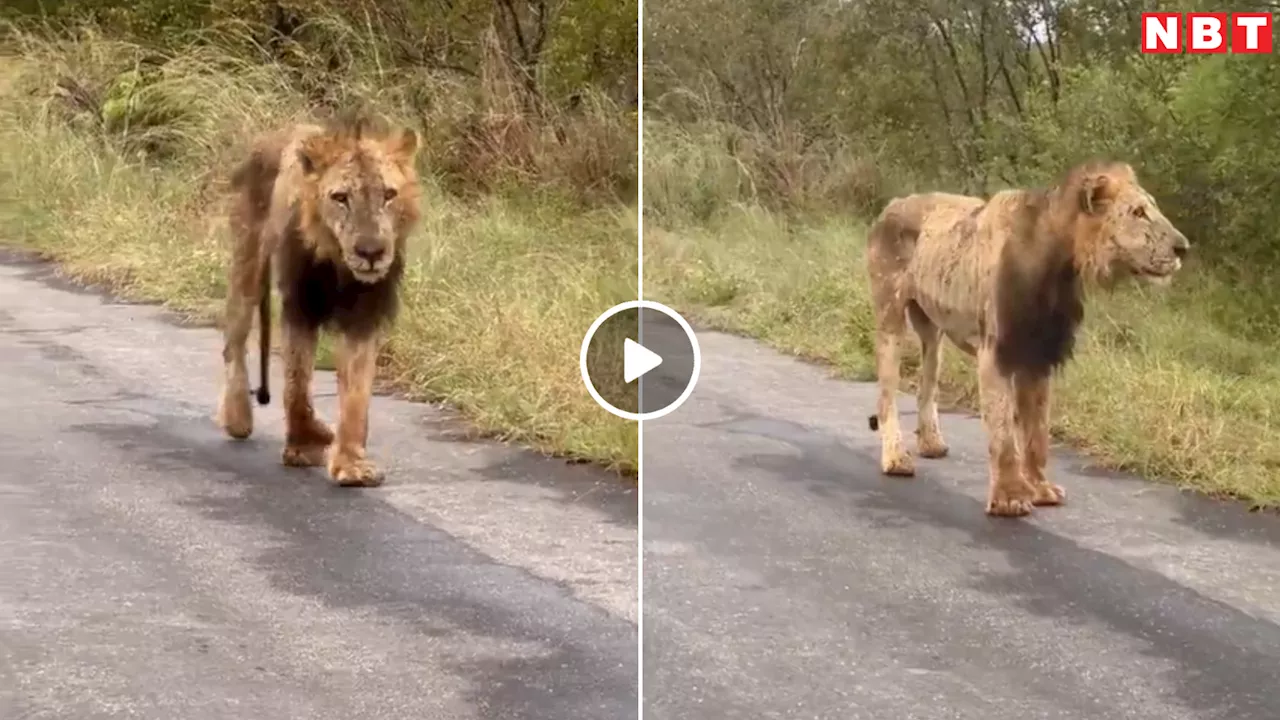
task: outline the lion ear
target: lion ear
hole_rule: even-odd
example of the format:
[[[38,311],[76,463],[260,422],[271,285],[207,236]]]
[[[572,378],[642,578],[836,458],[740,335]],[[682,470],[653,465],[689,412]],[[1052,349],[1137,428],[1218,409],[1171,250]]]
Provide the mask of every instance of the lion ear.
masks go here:
[[[387,143],[388,150],[405,162],[410,163],[414,160],[419,144],[419,135],[413,128],[405,128]]]
[[[1110,177],[1104,174],[1086,177],[1082,183],[1080,191],[1080,199],[1081,209],[1088,214],[1096,214],[1102,211],[1113,197],[1115,189],[1114,184]]]
[[[300,147],[297,152],[297,161],[304,174],[308,176],[313,176],[316,172],[316,164],[306,147]]]
[[[332,151],[331,144],[326,136],[316,136],[307,139],[300,144],[297,151],[297,159],[300,167],[307,176],[315,176],[329,164],[329,157]]]

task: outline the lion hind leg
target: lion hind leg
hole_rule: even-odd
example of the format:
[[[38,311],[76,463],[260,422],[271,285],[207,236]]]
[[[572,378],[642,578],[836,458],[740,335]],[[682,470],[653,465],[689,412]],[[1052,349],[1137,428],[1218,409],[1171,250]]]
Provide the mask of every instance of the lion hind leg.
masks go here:
[[[285,446],[281,456],[283,464],[298,467],[320,466],[324,464],[325,452],[334,439],[333,431],[317,418],[312,402],[311,391],[315,354],[318,341],[318,328],[301,326],[287,322],[283,324],[284,385],[283,398],[286,428]]]
[[[917,303],[911,302],[907,306],[908,316],[921,342],[922,360],[917,397],[918,416],[917,439],[917,451],[922,458],[943,458],[950,451],[941,433],[936,399],[942,349],[942,329],[931,320]]]
[[[868,419],[871,429],[881,434],[881,469],[884,474],[899,476],[914,476],[914,460],[903,445],[896,398],[900,382],[900,349],[906,334],[907,304],[911,301],[908,272],[918,233],[917,223],[904,210],[902,201],[896,200],[889,204],[869,230],[865,260],[869,278],[875,325],[875,352],[878,392],[876,414]]]
[[[903,444],[897,405],[897,396],[900,380],[900,347],[905,336],[906,324],[905,308],[896,301],[896,292],[893,297],[877,307],[875,348],[878,390],[877,409],[874,423],[881,436],[881,469],[884,474],[898,476],[910,476],[914,474],[914,460]]]
[[[1022,451],[1023,470],[1026,478],[1036,490],[1034,504],[1050,506],[1064,504],[1066,497],[1065,489],[1049,481],[1046,476],[1049,442],[1050,378],[1046,376],[1038,377],[1019,376],[1014,380],[1017,399],[1017,428]]]
[[[330,452],[328,470],[333,480],[342,486],[377,486],[383,482],[384,474],[367,456],[368,418],[376,366],[378,339],[376,334],[359,337],[352,337],[343,333],[337,352],[339,405],[340,409],[336,443]]]
[[[254,237],[243,236],[233,253],[228,280],[228,293],[225,302],[223,340],[224,378],[217,411],[217,422],[232,439],[246,439],[251,435],[253,428],[253,416],[246,359],[248,338],[262,287],[260,280],[263,266]]]

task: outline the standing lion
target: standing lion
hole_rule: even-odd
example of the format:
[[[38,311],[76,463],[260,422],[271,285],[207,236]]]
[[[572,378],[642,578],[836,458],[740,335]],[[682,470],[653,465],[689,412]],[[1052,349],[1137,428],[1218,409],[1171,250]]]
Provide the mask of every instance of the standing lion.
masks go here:
[[[1066,491],[1046,478],[1051,372],[1069,360],[1083,313],[1084,285],[1110,287],[1119,277],[1134,276],[1165,284],[1179,268],[1191,245],[1161,212],[1128,164],[1096,162],[1072,168],[1057,186],[1047,190],[1006,190],[988,200],[941,193],[917,194],[891,200],[870,229],[866,259],[875,314],[878,405],[870,426],[882,434],[881,469],[888,475],[913,476],[915,464],[902,442],[896,399],[900,372],[899,349],[909,321],[922,343],[922,365],[918,390],[918,453],[925,458],[942,458],[949,451],[940,431],[935,397],[943,335],[977,360],[982,420],[989,438],[989,490],[986,512],[997,516],[1029,515],[1033,506],[1064,503]]]
[[[259,311],[261,383],[256,395],[260,405],[269,402],[268,371],[270,348],[270,281],[274,264],[282,308],[286,439],[281,461],[290,466],[317,466],[326,462],[330,476],[341,485],[378,485],[383,474],[366,455],[369,410],[379,339],[396,314],[399,284],[404,270],[406,239],[419,220],[419,183],[414,164],[419,138],[414,131],[377,132],[362,120],[349,120],[326,127],[299,125],[261,137],[231,180],[235,195],[230,215],[234,246],[230,268],[224,334],[225,381],[219,403],[218,422],[230,437],[243,440],[252,433],[253,420],[246,363],[246,343],[256,307]],[[311,397],[311,384],[318,333],[323,326],[336,330],[339,412],[336,433],[316,416]]]

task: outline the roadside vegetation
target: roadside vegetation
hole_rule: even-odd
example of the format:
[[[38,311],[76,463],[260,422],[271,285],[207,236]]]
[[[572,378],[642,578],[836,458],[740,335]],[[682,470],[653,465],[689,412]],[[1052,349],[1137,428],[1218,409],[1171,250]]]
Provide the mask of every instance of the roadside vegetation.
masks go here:
[[[424,221],[412,242],[403,313],[384,357],[383,378],[404,394],[457,407],[478,431],[559,455],[596,462],[629,474],[637,467],[637,426],[601,411],[587,393],[577,370],[580,338],[601,310],[636,297],[636,3],[592,0],[463,0],[440,4],[414,0],[368,2],[208,0],[202,1],[6,2],[0,65],[0,241],[45,253],[76,279],[103,284],[129,298],[160,302],[195,319],[218,321],[225,287],[227,176],[256,132],[358,106],[421,130]]]
[[[1137,52],[1138,10],[1119,0],[1011,3],[977,0],[797,4],[785,0],[652,2],[645,5],[645,291],[710,326],[759,338],[780,350],[830,364],[841,377],[873,380],[872,323],[862,258],[866,227],[891,196],[934,189],[985,195],[1006,187],[1043,186],[1075,163],[1098,155],[1129,161],[1165,211],[1193,242],[1194,259],[1170,288],[1130,287],[1111,297],[1092,297],[1078,358],[1059,379],[1052,409],[1055,436],[1090,452],[1100,463],[1215,494],[1236,496],[1262,507],[1280,505],[1280,186],[1274,175],[1280,159],[1280,66],[1269,56],[1143,56]],[[943,378],[947,400],[959,408],[976,408],[972,361],[947,346]],[[1210,3],[1183,3],[1169,11],[1237,9]],[[913,378],[919,356],[908,358],[904,377]],[[714,38],[696,31],[709,25],[721,29]]]

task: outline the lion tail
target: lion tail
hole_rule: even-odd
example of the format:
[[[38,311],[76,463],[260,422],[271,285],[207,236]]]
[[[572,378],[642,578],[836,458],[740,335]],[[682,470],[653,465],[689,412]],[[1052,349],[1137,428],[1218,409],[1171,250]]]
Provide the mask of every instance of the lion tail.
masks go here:
[[[270,280],[271,276],[270,257],[264,259],[261,275],[260,294],[258,307],[259,321],[259,338],[260,384],[256,391],[256,398],[259,405],[265,406],[270,403],[269,380],[269,371],[271,344]]]
[[[871,431],[875,432],[879,430],[879,423],[877,414],[873,414],[868,417],[868,424]]]

